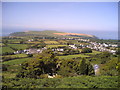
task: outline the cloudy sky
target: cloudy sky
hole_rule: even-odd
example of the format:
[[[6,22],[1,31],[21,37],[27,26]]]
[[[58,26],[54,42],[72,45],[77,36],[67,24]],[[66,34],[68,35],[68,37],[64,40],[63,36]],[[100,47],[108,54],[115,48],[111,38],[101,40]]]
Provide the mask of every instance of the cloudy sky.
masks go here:
[[[66,31],[77,32],[81,30],[82,31],[117,31],[118,27],[118,7],[117,2],[73,2],[49,2],[26,2],[3,2],[2,7],[3,30],[11,30],[13,29],[17,31],[18,30],[28,30],[26,29],[33,30],[53,30]]]

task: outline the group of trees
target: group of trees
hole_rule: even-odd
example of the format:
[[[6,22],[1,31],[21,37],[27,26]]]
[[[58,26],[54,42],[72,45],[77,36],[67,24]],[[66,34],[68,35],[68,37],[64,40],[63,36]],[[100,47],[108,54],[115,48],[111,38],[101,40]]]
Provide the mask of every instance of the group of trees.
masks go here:
[[[92,53],[92,49],[88,48],[83,48],[81,52],[82,53]]]
[[[85,59],[80,59],[82,60],[65,60],[61,62],[61,65],[58,71],[58,74],[64,76],[70,76],[83,75],[94,75],[94,70],[92,65],[88,62],[87,63]]]
[[[18,77],[22,77],[37,78],[41,78],[39,77],[43,74],[47,74],[51,75],[56,74],[63,76],[63,77],[68,76],[83,75],[94,75],[94,70],[91,64],[90,63],[85,61],[84,59],[80,60],[61,60],[56,57],[53,52],[49,50],[49,51],[47,50],[45,51],[37,56],[35,56],[37,57],[33,59],[25,62],[21,65],[21,69],[17,76]]]

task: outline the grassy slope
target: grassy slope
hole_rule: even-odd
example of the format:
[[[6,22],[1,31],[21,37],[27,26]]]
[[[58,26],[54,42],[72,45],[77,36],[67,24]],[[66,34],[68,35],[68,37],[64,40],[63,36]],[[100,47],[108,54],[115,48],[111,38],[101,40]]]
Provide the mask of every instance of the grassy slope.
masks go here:
[[[9,35],[12,36],[16,36],[29,37],[37,37],[35,36],[39,37],[43,37],[47,36],[52,37],[57,37],[61,38],[66,37],[70,38],[71,37],[71,38],[76,36],[64,36],[55,34],[53,33],[64,33],[66,32],[61,32],[53,30],[46,30],[44,31],[35,31],[21,32],[16,32]],[[84,36],[87,37],[89,36]],[[83,36],[82,35],[82,37],[83,37]],[[76,38],[77,38],[78,37],[76,37]]]

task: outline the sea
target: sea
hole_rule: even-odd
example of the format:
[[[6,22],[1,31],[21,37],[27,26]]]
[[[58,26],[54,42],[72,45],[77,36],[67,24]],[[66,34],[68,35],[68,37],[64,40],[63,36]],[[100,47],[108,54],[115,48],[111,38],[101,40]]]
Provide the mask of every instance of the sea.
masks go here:
[[[75,33],[82,33],[87,34],[94,35],[100,39],[111,39],[118,40],[118,35],[119,37],[118,31],[78,31]]]
[[[78,31],[74,30],[70,31],[72,30],[68,31],[64,31],[64,32],[75,33],[80,33],[87,34],[94,35],[100,39],[113,39],[118,40],[118,31],[91,31],[93,30],[89,31],[83,31],[81,30],[79,31],[77,30]],[[11,33],[16,32],[21,32],[26,30],[3,30],[1,35],[3,36],[7,36]],[[58,31],[60,31],[59,29]],[[38,30],[37,29],[37,31],[38,31]],[[41,31],[42,31],[42,30],[41,29]],[[62,31],[63,31],[63,30],[62,29]]]

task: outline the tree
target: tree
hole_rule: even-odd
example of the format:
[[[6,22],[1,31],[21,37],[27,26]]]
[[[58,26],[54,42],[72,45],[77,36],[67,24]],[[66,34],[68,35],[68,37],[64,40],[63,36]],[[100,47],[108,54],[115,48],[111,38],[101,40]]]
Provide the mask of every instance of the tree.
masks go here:
[[[83,60],[80,62],[79,71],[80,69],[80,74],[85,75],[89,72],[87,72],[87,67],[86,60],[85,59],[81,59]]]
[[[94,74],[94,69],[92,65],[91,66],[90,62],[86,62],[86,61],[83,57],[82,61],[81,59],[77,67],[76,71],[78,75],[94,75],[95,73]]]
[[[83,48],[81,52],[82,53],[92,53],[92,50],[89,48]]]

